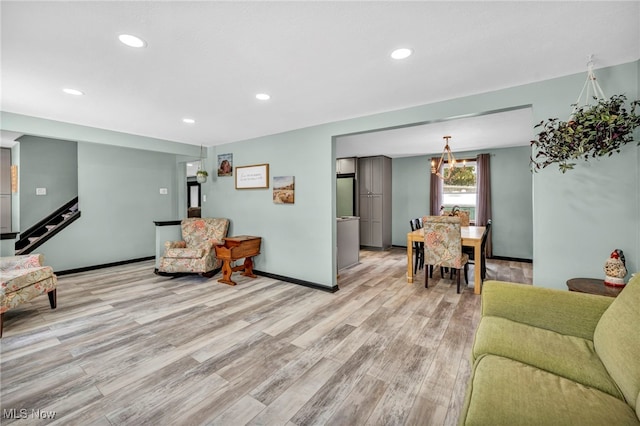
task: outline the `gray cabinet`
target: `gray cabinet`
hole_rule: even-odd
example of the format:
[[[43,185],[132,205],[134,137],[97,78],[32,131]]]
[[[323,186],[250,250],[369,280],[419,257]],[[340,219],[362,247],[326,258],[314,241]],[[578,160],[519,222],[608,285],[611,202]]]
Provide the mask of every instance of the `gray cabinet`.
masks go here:
[[[361,195],[366,194],[381,194],[384,192],[383,183],[385,176],[384,170],[388,159],[389,181],[390,182],[391,159],[387,157],[366,157],[358,159],[359,175],[359,192]]]
[[[337,269],[340,270],[355,265],[359,262],[359,251],[360,247],[359,240],[359,222],[358,217],[350,217],[346,218],[337,218]]]
[[[373,248],[386,249],[391,247],[391,159],[383,156],[367,157],[358,159],[359,212],[360,220],[360,245]]]
[[[356,158],[340,158],[336,160],[336,174],[351,174],[355,173],[356,169]]]

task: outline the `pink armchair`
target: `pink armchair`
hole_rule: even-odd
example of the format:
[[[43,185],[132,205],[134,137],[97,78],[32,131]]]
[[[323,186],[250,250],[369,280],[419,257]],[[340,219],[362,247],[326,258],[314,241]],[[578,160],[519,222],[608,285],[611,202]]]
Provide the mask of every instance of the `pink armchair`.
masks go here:
[[[0,277],[1,281],[0,296],[0,338],[2,335],[4,313],[9,310],[29,301],[39,295],[47,293],[49,298],[51,308],[55,310],[57,301],[56,294],[57,278],[50,266],[43,266],[43,255],[39,254],[24,255],[0,258]]]
[[[181,220],[182,241],[165,241],[165,254],[160,260],[158,271],[164,274],[187,273],[199,273],[205,275],[211,275],[213,271],[221,267],[222,261],[216,258],[214,245],[222,243],[228,232],[229,220],[222,218],[190,218]]]

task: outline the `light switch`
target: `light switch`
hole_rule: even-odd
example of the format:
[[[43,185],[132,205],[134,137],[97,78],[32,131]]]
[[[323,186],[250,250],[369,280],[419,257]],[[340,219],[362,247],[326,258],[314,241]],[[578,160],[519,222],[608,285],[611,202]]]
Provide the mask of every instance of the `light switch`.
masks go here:
[[[203,202],[206,202],[206,195],[203,195],[202,198],[203,198]]]
[[[169,194],[168,193],[168,189],[166,188],[160,188],[159,190],[160,194],[165,195]]]
[[[36,188],[36,195],[46,195],[46,188]]]

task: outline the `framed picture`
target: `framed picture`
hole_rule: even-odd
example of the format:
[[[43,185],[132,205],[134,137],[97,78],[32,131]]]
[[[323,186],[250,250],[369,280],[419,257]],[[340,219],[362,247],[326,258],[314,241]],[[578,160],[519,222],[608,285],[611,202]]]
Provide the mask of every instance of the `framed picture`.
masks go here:
[[[295,196],[295,176],[277,176],[273,178],[273,199],[274,203],[279,204],[293,204]]]
[[[14,194],[18,192],[18,166],[14,164],[15,165],[11,165],[10,169],[11,175],[11,190]]]
[[[233,176],[233,154],[228,154],[222,154],[218,155],[218,169],[217,176]]]
[[[236,167],[235,174],[235,189],[244,189],[269,188],[269,164],[260,164],[258,165]]]

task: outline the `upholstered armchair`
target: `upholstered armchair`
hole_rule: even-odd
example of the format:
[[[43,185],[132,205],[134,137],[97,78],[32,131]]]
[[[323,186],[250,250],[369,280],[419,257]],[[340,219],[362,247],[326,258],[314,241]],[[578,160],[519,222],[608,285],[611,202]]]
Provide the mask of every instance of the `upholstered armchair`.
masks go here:
[[[222,218],[189,218],[181,220],[182,241],[165,241],[165,254],[160,260],[158,271],[165,274],[184,273],[199,273],[205,275],[210,275],[222,265],[222,261],[215,257],[215,244],[221,244],[227,235],[230,220]]]
[[[31,254],[29,255],[24,255],[0,258],[0,277],[1,281],[0,294],[0,338],[2,335],[4,313],[8,310],[16,307],[42,294],[47,293],[49,298],[50,305],[52,309],[56,309],[56,294],[57,278],[50,266],[43,266],[43,255],[39,254]]]

